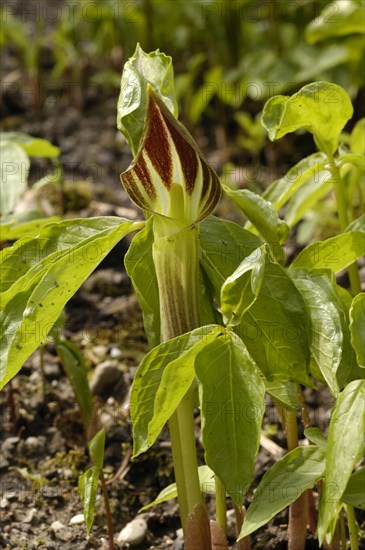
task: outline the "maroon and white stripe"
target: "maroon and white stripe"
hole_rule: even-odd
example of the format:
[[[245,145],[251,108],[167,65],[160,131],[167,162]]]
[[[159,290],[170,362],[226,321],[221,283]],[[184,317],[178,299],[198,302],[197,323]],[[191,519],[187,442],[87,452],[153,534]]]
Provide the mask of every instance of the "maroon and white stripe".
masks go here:
[[[218,176],[205,160],[198,147],[190,135],[185,129],[173,116],[165,105],[154,92],[151,86],[148,86],[148,101],[145,128],[136,157],[128,170],[121,175],[122,182],[131,199],[141,208],[170,218],[172,209],[170,191],[173,183],[182,186],[183,205],[173,205],[173,211],[179,210],[179,218],[185,220],[187,224],[197,222],[211,213],[219,200],[221,193],[221,187]]]

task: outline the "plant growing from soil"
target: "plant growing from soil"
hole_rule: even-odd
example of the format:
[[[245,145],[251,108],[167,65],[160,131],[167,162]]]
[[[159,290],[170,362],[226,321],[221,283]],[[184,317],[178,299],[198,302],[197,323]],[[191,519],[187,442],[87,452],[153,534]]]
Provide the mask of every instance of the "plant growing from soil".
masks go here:
[[[139,47],[123,69],[117,124],[130,146],[135,160],[120,178],[131,199],[146,213],[146,221],[137,222],[115,217],[66,220],[45,225],[36,237],[24,237],[2,251],[2,321],[1,387],[8,383],[51,330],[68,300],[106,255],[127,233],[136,232],[124,261],[143,311],[146,334],[151,349],[138,367],[132,387],[131,402],[135,459],[154,444],[165,424],[169,425],[176,482],[155,499],[159,503],[177,494],[187,550],[226,548],[226,501],[229,496],[237,513],[240,549],[250,548],[249,535],[290,504],[288,536],[290,550],[304,550],[308,522],[322,545],[350,540],[351,550],[358,550],[358,530],[354,507],[363,508],[363,497],[357,490],[364,477],[363,455],[365,422],[364,339],[363,331],[365,295],[360,290],[357,261],[364,252],[364,215],[355,218],[363,192],[364,157],[354,135],[348,148],[340,145],[340,134],[353,112],[347,92],[335,84],[324,82],[311,83],[292,96],[274,96],[265,105],[262,121],[272,140],[299,129],[311,132],[320,151],[304,159],[268,188],[263,197],[250,191],[223,186],[183,124],[179,123],[171,58],[158,51],[146,54]],[[337,201],[341,233],[326,240],[311,243],[285,268],[285,245],[291,228],[318,199],[333,191]],[[288,453],[265,474],[246,512],[243,506],[252,483],[267,393],[272,397],[281,412],[288,439]],[[301,387],[316,388],[319,383],[327,385],[336,400],[327,439],[315,428],[307,425]],[[97,480],[102,471],[103,432],[98,432],[89,447],[94,466],[79,484],[89,505],[87,525],[91,528]],[[248,219],[246,227],[211,216],[223,189]],[[210,523],[201,493],[214,476],[217,516]],[[198,468],[194,412],[199,407],[205,466]],[[301,409],[310,445],[298,446],[297,409]],[[347,268],[352,290],[338,286],[335,275]],[[321,483],[317,522],[310,493],[316,483]],[[285,204],[284,220],[277,214]],[[345,529],[344,511],[347,515],[348,534]],[[299,199],[305,189],[306,201]]]

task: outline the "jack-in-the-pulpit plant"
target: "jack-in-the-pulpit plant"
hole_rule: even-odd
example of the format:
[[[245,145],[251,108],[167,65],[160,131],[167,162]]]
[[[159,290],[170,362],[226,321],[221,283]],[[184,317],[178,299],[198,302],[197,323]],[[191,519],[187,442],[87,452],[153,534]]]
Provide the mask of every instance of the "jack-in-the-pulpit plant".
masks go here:
[[[359,550],[359,530],[355,508],[364,510],[365,467],[363,463],[365,420],[364,340],[365,294],[360,289],[357,260],[364,254],[364,147],[360,131],[365,122],[359,120],[350,134],[341,133],[352,114],[351,100],[343,89],[327,81],[309,84],[290,97],[276,96],[265,104],[262,121],[272,141],[300,128],[312,132],[319,151],[302,160],[261,195],[220,180],[188,132],[178,120],[171,58],[158,51],[147,54],[138,47],[123,70],[117,124],[130,145],[134,158],[131,165],[120,177],[133,202],[145,212],[146,221],[132,221],[114,217],[64,220],[43,225],[37,236],[26,236],[2,251],[0,380],[3,388],[50,333],[68,300],[106,255],[128,233],[135,232],[124,262],[141,306],[150,350],[136,370],[131,393],[131,418],[133,426],[133,454],[135,459],[153,445],[166,423],[169,427],[176,483],[164,489],[151,505],[178,497],[186,550],[227,549],[226,502],[236,510],[238,548],[249,550],[251,535],[289,505],[288,550],[304,550],[308,527],[318,538],[319,545],[330,544]],[[312,242],[286,267],[284,247],[290,232],[319,203],[330,196],[337,203],[339,233],[323,241]],[[287,436],[287,453],[266,472],[257,488],[251,492],[265,406],[265,392],[274,400]],[[103,472],[104,431],[97,431],[89,445],[93,466],[79,478],[88,531],[92,526],[99,478],[105,495],[107,488]],[[314,390],[325,384],[335,400],[327,437],[310,424],[302,392],[303,386]],[[88,384],[82,362],[69,360],[66,369],[74,384],[83,415],[90,420],[92,410],[82,386]],[[223,190],[248,219],[245,226],[211,216]],[[203,493],[215,494],[216,514],[209,522]],[[336,274],[349,270],[350,291],[338,285]],[[298,412],[304,422],[305,445],[298,444]],[[59,355],[65,360],[65,342],[55,339]],[[196,442],[199,427],[204,463]],[[318,496],[318,516],[312,491]]]

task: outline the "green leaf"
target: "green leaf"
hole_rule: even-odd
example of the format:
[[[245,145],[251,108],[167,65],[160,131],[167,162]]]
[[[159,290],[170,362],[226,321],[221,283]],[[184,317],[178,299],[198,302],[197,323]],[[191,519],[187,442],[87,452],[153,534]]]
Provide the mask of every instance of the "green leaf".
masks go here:
[[[19,145],[10,141],[0,141],[0,193],[1,199],[0,216],[12,212],[25,191],[27,187],[30,162],[28,156]]]
[[[246,189],[234,190],[225,185],[224,191],[244,213],[253,225],[268,243],[285,242],[289,234],[289,229],[285,221],[281,220],[271,204],[259,195]],[[245,227],[250,230],[250,225]]]
[[[267,252],[264,244],[246,258],[241,263],[231,276],[226,279],[221,289],[221,310],[224,317],[225,324],[232,326],[239,324],[244,313],[248,310],[258,297],[262,285],[264,273]]]
[[[308,181],[313,179],[318,181],[323,171],[330,177],[330,172],[324,169],[327,163],[326,154],[319,152],[317,152],[301,160],[294,166],[281,178],[272,183],[263,194],[263,197],[268,201],[270,201],[273,207],[278,210]]]
[[[151,350],[139,365],[134,378],[131,395],[131,417],[133,425],[134,458],[145,451],[152,445],[159,434],[164,424],[170,417],[190,386],[194,376],[193,364],[198,350],[223,330],[221,327],[208,326],[202,327],[163,343]]]
[[[39,212],[32,211],[11,215],[5,216],[0,219],[0,241],[13,241],[25,237],[33,237],[37,236],[42,228],[46,225],[60,221],[60,218],[56,217],[57,216],[47,218],[42,216]]]
[[[324,241],[320,241],[312,243],[303,250],[298,255],[292,263],[291,268],[321,269],[326,268],[331,269],[335,274],[349,266],[365,253],[364,234],[360,231],[347,231],[347,232],[328,239]]]
[[[125,63],[121,81],[121,89],[118,101],[117,112],[117,127],[125,137],[131,148],[134,156],[136,155],[144,128],[146,110],[147,106],[147,84],[150,84],[159,95],[163,101],[177,119],[178,113],[178,109],[175,96],[174,85],[174,76],[171,56],[167,56],[158,50],[147,54],[137,45],[134,55]]]
[[[215,484],[214,473],[208,466],[204,465],[198,467],[198,472],[201,491],[210,494],[215,493]],[[177,498],[177,490],[176,483],[172,483],[161,491],[154,501],[143,507],[139,510],[139,514],[140,513],[154,506],[175,498]]]
[[[248,231],[243,229],[236,223],[220,219],[210,216],[204,220],[200,225],[201,264],[210,281],[213,286],[216,300],[220,303],[220,297],[221,287],[224,282],[235,270],[244,258],[248,256],[255,250],[262,245],[262,240]]]
[[[88,470],[79,476],[78,484],[78,488],[83,507],[86,526],[87,533],[89,534],[93,525],[95,504],[98,490],[98,483],[100,472],[99,468],[89,468]]]
[[[313,386],[308,376],[309,356],[309,319],[303,298],[284,268],[274,262],[266,261],[264,276],[259,295],[248,311],[243,315],[241,324],[234,329],[245,344],[252,358],[268,380],[286,382],[290,380],[298,383]]]
[[[335,84],[321,81],[309,84],[300,89],[297,93],[291,96],[275,96],[269,99],[264,106],[262,122],[268,133],[270,140],[273,141],[299,129],[304,129],[313,134],[316,144],[320,150],[328,155],[333,154],[337,149],[340,134],[346,123],[352,117],[353,109],[350,98],[343,88]]]
[[[336,375],[341,361],[343,337],[340,314],[338,307],[338,299],[335,289],[335,281],[330,279],[327,274],[318,271],[308,272],[296,270],[292,270],[291,274],[297,287],[304,298],[311,323],[311,332],[310,347],[311,353],[315,360],[332,393],[336,396],[340,390],[339,384]]]
[[[301,220],[302,220],[305,214],[312,208],[318,205],[318,203],[333,189],[333,180],[330,172],[326,170],[322,170],[312,178],[305,183],[288,202],[285,209],[285,220],[290,228],[292,227]]]
[[[207,344],[198,354],[195,361],[195,370],[199,383],[202,420],[202,437],[205,450],[205,461],[225,485],[228,494],[238,506],[242,505],[243,498],[253,478],[255,460],[259,447],[262,419],[265,408],[264,395],[265,387],[257,371],[242,342],[234,333],[228,333]]]
[[[353,300],[350,311],[350,322],[351,342],[356,354],[359,367],[365,368],[365,336],[364,332],[365,324],[365,293],[360,293]]]
[[[86,425],[90,422],[92,416],[93,400],[89,385],[83,356],[79,348],[74,344],[66,340],[63,340],[56,343],[56,351],[61,360],[64,369],[72,385],[83,418]]]
[[[310,22],[305,31],[306,40],[311,44],[333,37],[345,36],[357,33],[364,34],[364,5],[362,1],[352,0],[343,0],[340,2],[330,2],[314,20]]]
[[[361,215],[347,226],[346,231],[345,229],[346,232],[351,231],[360,231],[364,233],[365,231],[365,213]]]
[[[364,466],[352,474],[346,487],[345,491],[342,496],[342,501],[353,506],[362,510],[365,510],[365,500],[364,496],[365,480],[365,466]]]
[[[133,222],[119,218],[108,217],[102,218],[71,220],[46,226],[35,239],[23,238],[12,247],[3,251],[1,268],[4,275],[2,301],[0,320],[2,328],[0,364],[1,388],[19,371],[24,362],[46,337],[66,304],[83,282],[108,253],[125,235],[142,227],[143,223]]]
[[[264,380],[265,388],[267,393],[277,402],[283,407],[288,410],[296,410],[300,405],[298,397],[298,385],[294,382],[285,382],[271,381]]]
[[[124,261],[127,272],[132,282],[134,290],[136,294],[143,313],[144,326],[150,348],[153,348],[160,343],[160,331],[159,296],[158,287],[152,254],[153,234],[153,221],[151,217],[147,223],[145,228],[135,235],[125,256]]]
[[[55,146],[47,140],[35,137],[19,132],[6,132],[1,135],[0,141],[7,140],[15,143],[21,147],[30,157],[34,157],[53,158],[59,157],[60,153],[60,148]]]
[[[318,536],[320,545],[322,544],[326,535],[331,539],[335,527],[333,519],[337,512],[337,506],[340,502],[344,493],[354,467],[359,460],[364,444],[365,422],[365,380],[356,380],[347,385],[337,399],[333,410],[328,433],[328,444],[326,458],[325,478],[319,501]]]
[[[319,429],[319,428],[314,427],[312,428],[307,428],[304,430],[304,434],[307,438],[308,440],[316,445],[325,451],[326,451],[327,447],[327,440],[324,436]]]
[[[325,454],[323,450],[315,446],[307,446],[305,447],[297,447],[282,458],[267,471],[255,493],[251,504],[248,508],[238,540],[243,538],[267,523],[281,511],[297,499],[304,491],[313,487],[323,476],[325,468]]]
[[[95,435],[88,444],[90,453],[91,460],[93,461],[95,467],[99,469],[103,467],[104,460],[105,434],[105,428],[101,428]]]
[[[350,148],[353,153],[361,155],[365,155],[365,118],[361,118],[363,119],[358,120],[355,125],[351,133],[350,140]]]

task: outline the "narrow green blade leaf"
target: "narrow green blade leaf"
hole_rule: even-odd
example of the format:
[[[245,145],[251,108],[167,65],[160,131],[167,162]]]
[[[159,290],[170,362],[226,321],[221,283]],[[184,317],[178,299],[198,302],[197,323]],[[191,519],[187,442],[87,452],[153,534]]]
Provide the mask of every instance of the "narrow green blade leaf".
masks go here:
[[[309,269],[318,268],[316,269],[326,268],[330,269],[336,274],[350,265],[363,255],[365,254],[365,249],[364,234],[360,231],[349,231],[323,241],[315,242],[309,245],[302,251],[299,254],[291,264],[291,268],[304,268]]]
[[[297,499],[304,491],[313,487],[323,476],[325,468],[325,454],[323,450],[315,446],[297,447],[282,458],[265,473],[260,484],[255,493],[252,503],[248,508],[238,540],[242,539],[270,521],[273,517]]]
[[[151,350],[142,361],[137,370],[133,382],[131,396],[131,417],[133,425],[134,443],[134,456],[137,456],[149,448],[154,442],[158,434],[155,427],[157,423],[162,427],[159,414],[164,417],[164,422],[168,420],[164,412],[159,409],[166,398],[166,410],[172,406],[176,406],[191,384],[192,361],[194,360],[194,351],[190,352],[193,347],[203,345],[212,332],[214,337],[222,330],[221,327],[207,326],[202,327],[163,343]],[[175,404],[174,391],[179,391],[179,382],[174,381],[173,376],[171,382],[174,386],[174,390],[170,392],[169,387],[161,387],[160,394],[162,403],[157,403],[157,394],[162,381],[164,371],[170,363],[174,362],[166,378],[170,381],[170,375],[173,371],[177,361],[179,372],[183,375],[182,365],[187,354],[186,375],[186,388]],[[155,414],[157,415],[152,425],[154,427],[153,434],[150,434],[150,424]]]
[[[8,214],[13,211],[27,187],[30,162],[28,156],[19,145],[10,141],[0,141],[0,194],[1,198],[0,215]]]
[[[88,470],[79,476],[78,487],[79,492],[81,500],[83,504],[84,514],[86,526],[87,533],[89,534],[93,525],[95,504],[98,490],[98,483],[100,472],[98,468],[93,467],[88,469]]]
[[[360,293],[353,300],[350,311],[350,323],[351,341],[356,353],[358,364],[360,367],[365,368],[365,293]]]
[[[72,220],[68,226],[71,235],[64,234],[63,222],[46,227],[36,239],[22,239],[20,244],[4,251],[4,266],[6,270],[5,286],[7,290],[2,295],[2,307],[0,318],[2,328],[0,364],[1,388],[20,370],[24,362],[45,338],[58,318],[64,306],[83,282],[108,253],[125,235],[140,228],[143,224],[117,218],[100,218],[91,220]],[[22,277],[13,282],[18,270]],[[57,253],[57,245],[62,242],[61,251]],[[52,235],[57,235],[57,239],[52,242]],[[72,244],[67,248],[67,238]],[[42,246],[50,244],[50,250]],[[25,251],[29,253],[29,257],[23,255]],[[40,244],[40,249],[35,248]]]
[[[365,465],[359,469],[359,470],[352,474],[347,485],[344,493],[341,500],[344,502],[362,510],[365,510]]]
[[[214,473],[207,465],[203,465],[198,467],[198,472],[201,491],[210,494],[215,494],[215,484]],[[154,501],[143,507],[139,510],[139,514],[140,513],[154,506],[162,503],[174,498],[177,498],[177,490],[176,483],[172,483],[161,491]]]
[[[138,44],[134,55],[125,63],[121,81],[121,89],[117,109],[117,127],[125,137],[131,148],[134,155],[136,155],[143,131],[147,104],[147,84],[152,85],[155,90],[175,117],[176,119],[178,115],[178,109],[175,96],[173,67],[171,58],[158,50],[150,53],[145,53]]]
[[[264,275],[266,255],[268,255],[264,244],[243,260],[243,261],[231,276],[227,278],[222,287],[221,292],[221,310],[224,317],[225,324],[232,326],[239,324],[243,315],[248,310],[258,297],[262,284]]]
[[[309,84],[300,89],[297,93],[291,96],[275,96],[269,99],[264,106],[262,122],[268,132],[269,138],[273,141],[299,129],[305,129],[313,134],[318,148],[323,152],[333,154],[337,148],[340,134],[346,123],[352,117],[353,109],[350,98],[343,88],[335,84],[323,81]]]
[[[82,415],[86,425],[90,422],[92,415],[93,400],[89,385],[83,356],[79,348],[75,345],[67,340],[64,340],[56,343],[56,351],[61,360],[64,369],[72,385]]]
[[[289,233],[289,229],[286,223],[278,217],[277,213],[271,204],[261,196],[246,189],[234,190],[227,187],[223,187],[225,192],[237,205],[243,212],[267,242],[272,243],[276,242],[281,243],[287,240]],[[247,229],[251,228],[247,225]]]
[[[265,407],[264,400],[264,385],[241,340],[233,333],[229,333],[210,342],[198,353],[195,363],[195,370],[199,382],[202,420],[202,435],[206,462],[225,485],[228,494],[238,506],[242,505],[243,498],[253,478],[254,465],[259,446],[262,420]]]
[[[365,380],[356,380],[347,385],[337,399],[332,415],[329,428],[326,461],[325,478],[319,502],[318,537],[321,545],[326,535],[331,539],[335,525],[333,519],[337,511],[337,506],[342,498],[354,467],[359,460],[364,444],[365,422]]]
[[[90,453],[91,460],[92,460],[96,468],[100,469],[103,467],[104,459],[105,436],[106,438],[105,428],[101,428],[95,435],[88,444]]]
[[[34,212],[33,216],[11,215],[1,218],[0,223],[0,241],[14,241],[23,237],[36,237],[44,226],[61,220],[56,216],[48,218],[43,217],[42,218],[38,212]]]

